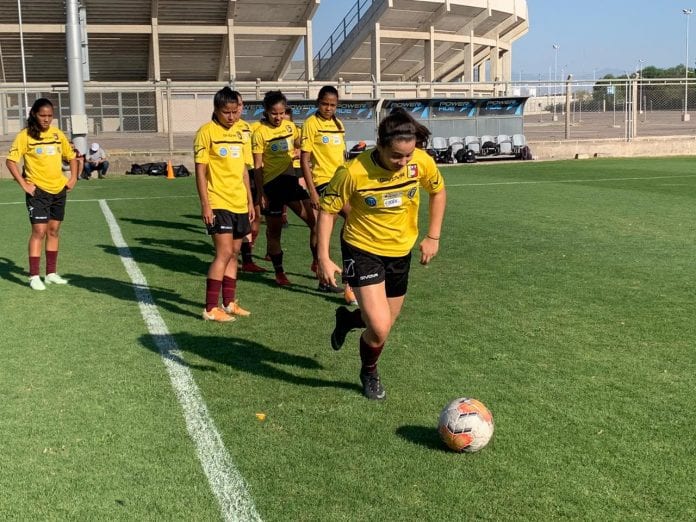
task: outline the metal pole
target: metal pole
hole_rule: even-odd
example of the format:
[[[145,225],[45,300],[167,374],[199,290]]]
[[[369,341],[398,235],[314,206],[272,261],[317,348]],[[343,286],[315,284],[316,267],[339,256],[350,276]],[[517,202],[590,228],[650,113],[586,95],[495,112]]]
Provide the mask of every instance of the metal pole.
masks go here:
[[[29,108],[27,86],[25,55],[23,35],[22,12],[21,4],[21,0],[17,0],[18,10],[19,33],[20,35],[20,49],[21,55],[22,73],[24,94],[25,112],[25,116],[29,116]]]
[[[556,106],[556,91],[557,87],[556,83],[557,79],[557,73],[558,51],[561,45],[557,44],[553,44],[553,48],[555,52],[554,55],[554,83],[553,106],[553,121],[557,121]]]
[[[689,59],[688,61],[689,47],[689,25],[690,16],[693,12],[693,9],[690,8],[681,10],[686,17],[686,49],[685,72],[685,80],[684,103],[684,111],[682,121],[686,122],[690,120],[690,116],[688,113],[688,67]]]
[[[169,158],[171,161],[173,156],[174,144],[173,119],[172,94],[172,80],[169,78],[167,78],[167,87],[166,91],[167,105],[167,126],[168,136]]]
[[[66,46],[71,122],[71,135],[76,148],[83,154],[87,152],[87,141],[86,137],[88,132],[83,79],[81,36],[81,30],[79,20],[79,6],[77,0],[66,0]]]

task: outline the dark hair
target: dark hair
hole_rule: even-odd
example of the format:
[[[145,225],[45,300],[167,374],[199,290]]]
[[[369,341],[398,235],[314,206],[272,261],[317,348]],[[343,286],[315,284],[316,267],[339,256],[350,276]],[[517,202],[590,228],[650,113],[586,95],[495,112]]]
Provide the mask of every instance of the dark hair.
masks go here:
[[[282,103],[287,106],[287,99],[285,95],[279,90],[275,90],[273,91],[269,91],[265,93],[263,101],[263,106],[265,111],[269,111],[272,107],[279,103]]]
[[[339,95],[338,90],[334,87],[330,85],[324,85],[319,91],[317,98],[317,102],[321,101],[326,95],[332,95],[336,96],[337,100],[339,99]],[[338,129],[342,131],[344,127],[334,114],[332,117],[333,120]]]
[[[378,145],[384,147],[389,146],[395,141],[405,141],[416,140],[416,145],[420,148],[425,148],[431,133],[428,128],[416,121],[406,110],[401,107],[397,107],[392,109],[389,115],[380,122],[378,130]]]
[[[321,100],[327,94],[336,96],[338,99],[339,95],[339,94],[337,89],[331,85],[324,85],[320,90],[317,97],[317,101]]]
[[[41,129],[39,122],[36,115],[42,107],[49,106],[53,109],[54,107],[51,101],[46,98],[39,98],[33,103],[26,123],[28,135],[34,139],[40,139]]]
[[[286,116],[289,116],[291,122],[292,120],[293,122],[293,110],[290,106],[286,106],[285,113]]]
[[[225,107],[228,103],[238,104],[242,101],[241,94],[237,91],[233,90],[229,87],[226,86],[215,93],[213,101],[214,107],[215,110],[219,110]],[[217,119],[214,112],[212,118],[215,122]]]

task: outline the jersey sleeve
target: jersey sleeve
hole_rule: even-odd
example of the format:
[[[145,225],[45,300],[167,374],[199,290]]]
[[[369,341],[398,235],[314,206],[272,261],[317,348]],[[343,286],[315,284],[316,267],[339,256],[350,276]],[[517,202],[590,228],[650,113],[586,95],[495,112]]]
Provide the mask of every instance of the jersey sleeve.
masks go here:
[[[332,214],[338,214],[349,200],[354,188],[353,181],[348,169],[344,166],[339,167],[329,183],[320,201],[320,206],[323,211]]]
[[[194,140],[194,163],[207,164],[209,163],[209,157],[210,137],[208,131],[207,133],[203,127],[197,133]]]
[[[12,161],[18,163],[27,151],[27,136],[26,132],[20,132],[15,138],[11,146],[10,147],[7,159]]]
[[[313,123],[315,121],[311,118],[304,122],[302,129],[301,144],[301,150],[304,152],[311,152],[313,149],[315,130]]]
[[[262,127],[258,127],[252,134],[252,154],[263,154],[265,149],[265,141],[262,134]]]
[[[69,141],[63,132],[59,130],[59,138],[61,146],[61,152],[63,160],[70,161],[75,158],[76,158],[76,154],[71,145]]]
[[[444,189],[445,184],[441,173],[434,160],[427,154],[424,158],[423,173],[420,177],[419,181],[424,190],[431,194],[436,193]]]

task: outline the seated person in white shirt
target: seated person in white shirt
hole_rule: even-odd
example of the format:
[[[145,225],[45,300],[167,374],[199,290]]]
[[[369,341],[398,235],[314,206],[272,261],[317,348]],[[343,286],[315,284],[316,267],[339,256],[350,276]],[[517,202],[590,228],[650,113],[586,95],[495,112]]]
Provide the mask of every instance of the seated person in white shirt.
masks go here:
[[[84,167],[83,172],[81,177],[84,179],[90,179],[93,171],[98,171],[98,178],[102,180],[105,176],[109,167],[109,163],[106,158],[107,158],[106,152],[100,146],[98,143],[92,143],[85,157]]]

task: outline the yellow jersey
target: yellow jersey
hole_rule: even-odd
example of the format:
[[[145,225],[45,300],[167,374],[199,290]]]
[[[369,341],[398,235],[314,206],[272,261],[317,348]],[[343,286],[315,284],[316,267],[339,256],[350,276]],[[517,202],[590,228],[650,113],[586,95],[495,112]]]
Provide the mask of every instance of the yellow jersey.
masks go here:
[[[240,119],[233,125],[232,129],[238,129],[241,133],[244,144],[244,149],[245,163],[248,169],[250,170],[254,168],[252,149],[251,143],[252,131],[252,126],[245,121]]]
[[[311,158],[312,164],[312,178],[316,186],[329,182],[339,166],[343,165],[345,158],[345,129],[338,119],[332,119],[327,120],[315,113],[306,120],[302,128],[301,150],[312,154]]]
[[[425,152],[416,148],[412,160],[403,168],[396,172],[385,170],[376,163],[373,156],[377,149],[369,149],[339,168],[331,180],[320,203],[323,211],[336,215],[349,202],[351,209],[343,229],[343,239],[352,246],[377,255],[392,257],[400,257],[409,253],[417,240],[418,230],[419,186],[432,195],[444,189],[444,180],[434,160]]]
[[[66,185],[67,181],[62,172],[62,160],[69,161],[74,159],[76,155],[64,133],[58,128],[50,126],[48,130],[41,133],[38,140],[29,136],[26,128],[19,132],[11,145],[7,158],[17,164],[23,157],[26,179],[44,191],[53,194],[59,194]]]
[[[197,132],[194,141],[194,162],[207,165],[206,173],[208,197],[211,208],[227,210],[234,213],[248,213],[248,195],[244,179],[246,163],[242,130],[235,125],[227,129],[215,121],[210,121],[202,126]]]
[[[294,143],[299,137],[299,132],[295,124],[291,121],[283,121],[278,127],[274,127],[264,120],[252,134],[252,153],[257,154],[262,154],[263,160],[263,184],[268,183],[283,173],[293,174],[292,168],[293,156],[295,148]]]

